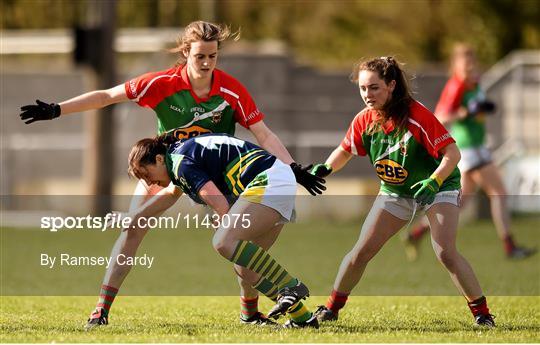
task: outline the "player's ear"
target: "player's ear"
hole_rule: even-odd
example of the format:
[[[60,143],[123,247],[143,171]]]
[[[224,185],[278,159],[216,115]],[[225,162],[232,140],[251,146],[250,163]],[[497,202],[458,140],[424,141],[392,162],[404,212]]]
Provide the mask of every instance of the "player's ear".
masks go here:
[[[388,84],[388,85],[390,92],[393,92],[395,88],[396,84],[396,81],[395,80],[391,80]]]
[[[163,154],[160,154],[156,155],[156,163],[159,164],[164,164],[165,162],[165,158]]]

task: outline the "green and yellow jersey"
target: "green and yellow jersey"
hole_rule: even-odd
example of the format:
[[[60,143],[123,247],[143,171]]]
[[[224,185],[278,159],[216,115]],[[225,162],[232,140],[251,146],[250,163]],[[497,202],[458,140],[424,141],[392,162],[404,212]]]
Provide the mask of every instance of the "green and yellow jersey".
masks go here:
[[[212,181],[231,204],[235,201],[251,182],[255,180],[260,173],[270,168],[277,158],[255,144],[224,134],[205,134],[186,140],[177,142],[169,148],[166,157],[166,162],[169,175],[174,184],[180,187],[184,193],[197,203],[204,203],[199,196],[199,191],[207,182]]]

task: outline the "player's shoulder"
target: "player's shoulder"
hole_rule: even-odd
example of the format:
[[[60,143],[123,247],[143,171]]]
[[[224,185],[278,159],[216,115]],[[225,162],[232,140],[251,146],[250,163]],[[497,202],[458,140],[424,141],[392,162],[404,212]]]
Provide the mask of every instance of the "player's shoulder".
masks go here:
[[[410,111],[409,114],[409,118],[418,121],[423,121],[428,120],[435,119],[434,115],[425,105],[420,102],[416,100],[412,100],[412,101],[409,107]]]
[[[444,88],[447,92],[456,92],[460,90],[468,88],[467,87],[467,82],[463,79],[455,75],[452,75],[447,81]]]
[[[169,80],[173,78],[180,77],[180,71],[179,67],[172,67],[172,68],[156,71],[154,71],[148,72],[142,75],[135,79],[140,79],[149,82],[156,81],[162,79],[166,82],[168,76]]]
[[[173,67],[168,69],[145,73],[126,82],[126,92],[128,93],[128,97],[133,99],[135,98],[148,97],[158,99],[164,95],[167,95],[179,89],[183,88],[185,83],[181,82],[182,78],[180,74],[181,68],[179,67]]]
[[[178,79],[181,79],[180,71],[180,67],[172,67],[172,68],[156,71],[148,72],[131,79],[128,83],[131,90],[134,91],[137,89],[146,88],[159,85],[161,86],[165,84],[177,83]]]
[[[215,69],[214,73],[218,77],[220,86],[220,91],[226,93],[233,94],[237,96],[247,92],[247,91],[244,85],[234,77],[227,73],[219,69]]]
[[[445,128],[439,121],[432,112],[427,109],[424,105],[419,102],[415,101],[415,104],[411,104],[411,110],[408,121],[408,129],[418,138],[427,138],[431,148],[427,148],[430,150],[441,142],[452,138]]]
[[[215,75],[219,76],[220,80],[222,83],[235,84],[241,84],[236,78],[231,75],[220,69],[216,68],[214,71]]]
[[[367,128],[369,124],[373,122],[377,117],[377,111],[372,109],[368,109],[367,107],[362,110],[354,117],[353,122],[354,124],[364,130]]]

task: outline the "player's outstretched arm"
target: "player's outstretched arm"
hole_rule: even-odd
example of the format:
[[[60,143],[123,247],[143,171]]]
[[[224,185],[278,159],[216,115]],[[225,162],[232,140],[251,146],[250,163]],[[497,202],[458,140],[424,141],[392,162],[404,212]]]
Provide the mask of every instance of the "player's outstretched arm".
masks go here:
[[[290,164],[290,166],[295,176],[296,182],[304,187],[308,192],[314,196],[321,194],[326,190],[324,184],[326,181],[322,177],[315,174],[311,173],[313,167],[313,163],[305,167],[294,162]]]
[[[306,189],[310,194],[314,195],[321,194],[326,189],[323,184],[325,183],[324,179],[309,172],[312,166],[303,167],[302,165],[296,163],[278,137],[265,125],[263,121],[260,121],[250,126],[250,130],[261,147],[275,156],[284,163],[290,165],[295,175],[296,181]]]
[[[353,155],[350,153],[346,151],[340,146],[338,146],[330,155],[327,159],[325,163],[325,165],[329,166],[331,169],[331,173],[336,172],[342,169],[349,161],[352,157]]]
[[[440,112],[435,114],[435,115],[440,122],[445,126],[449,126],[450,125],[456,121],[462,120],[469,116],[469,113],[466,107],[461,106],[458,108],[453,112],[441,113]]]
[[[169,185],[161,190],[155,195],[137,209],[131,211],[128,215],[132,218],[131,224],[137,224],[137,219],[147,217],[152,217],[160,214],[172,206],[179,198],[182,194],[181,190],[171,182]],[[132,227],[128,226],[123,230],[128,230]]]
[[[339,170],[346,165],[348,161],[352,158],[352,154],[342,149],[339,145],[331,154],[328,158],[325,163],[321,164],[316,164],[311,171],[311,175],[312,174],[319,177],[324,178],[328,176],[332,173]]]
[[[86,93],[63,102],[59,104],[62,110],[62,115],[67,114],[102,108],[112,104],[123,102],[129,100],[125,90],[124,84],[121,84],[109,89],[93,91]]]
[[[259,145],[264,149],[275,156],[285,164],[290,164],[294,162],[293,158],[279,139],[265,124],[262,120],[248,127],[256,139]]]
[[[92,91],[70,99],[60,103],[47,103],[37,99],[35,104],[26,105],[21,107],[20,118],[27,124],[44,120],[51,120],[63,115],[95,109],[99,109],[110,105],[128,100],[124,85],[122,84],[106,90]]]

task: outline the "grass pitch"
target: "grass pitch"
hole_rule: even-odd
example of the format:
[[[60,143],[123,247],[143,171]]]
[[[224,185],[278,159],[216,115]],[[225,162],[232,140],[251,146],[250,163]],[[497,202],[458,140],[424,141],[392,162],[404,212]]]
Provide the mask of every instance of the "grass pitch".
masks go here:
[[[319,330],[309,329],[289,330],[240,325],[238,321],[238,297],[206,297],[120,297],[111,311],[110,325],[84,333],[83,328],[89,307],[95,302],[95,298],[85,297],[2,297],[1,341],[22,343],[79,342],[90,343],[103,342],[140,343],[197,342],[214,343],[263,342],[268,343],[281,342],[336,343],[423,342],[536,343],[540,341],[539,305],[540,299],[536,297],[490,297],[490,305],[496,316],[497,328],[492,330],[478,329],[472,326],[472,318],[462,298],[458,297],[369,297],[353,296],[337,322],[322,324]],[[310,307],[324,302],[325,297],[316,297],[309,300]],[[268,310],[270,304],[266,302],[260,304],[263,310]]]
[[[459,249],[471,262],[487,295],[491,311],[496,315],[497,329],[489,330],[476,328],[463,298],[458,296],[445,271],[436,261],[427,240],[422,243],[420,259],[414,263],[407,262],[399,238],[392,239],[371,263],[337,322],[323,324],[319,330],[285,330],[240,325],[238,319],[239,308],[236,283],[228,263],[210,250],[210,232],[165,233],[146,238],[140,251],[155,255],[158,263],[152,270],[134,269],[126,281],[111,310],[110,325],[87,333],[82,330],[87,317],[96,301],[96,292],[103,274],[103,267],[90,270],[55,270],[39,267],[38,253],[45,251],[50,253],[67,251],[82,254],[90,252],[106,255],[117,233],[52,234],[37,230],[2,229],[0,320],[0,343],[99,342],[143,343],[160,342],[197,342],[220,343],[257,342],[305,342],[309,343],[398,342],[540,343],[540,255],[516,262],[505,259],[491,222],[481,221],[462,226],[457,240]],[[318,222],[292,225],[283,232],[271,253],[291,271],[305,281],[315,296],[308,300],[307,305],[312,309],[324,303],[332,285],[340,261],[356,240],[361,223]],[[518,242],[538,247],[540,243],[538,228],[540,218],[534,216],[514,219],[513,226]],[[267,312],[272,304],[261,297],[260,309]]]

